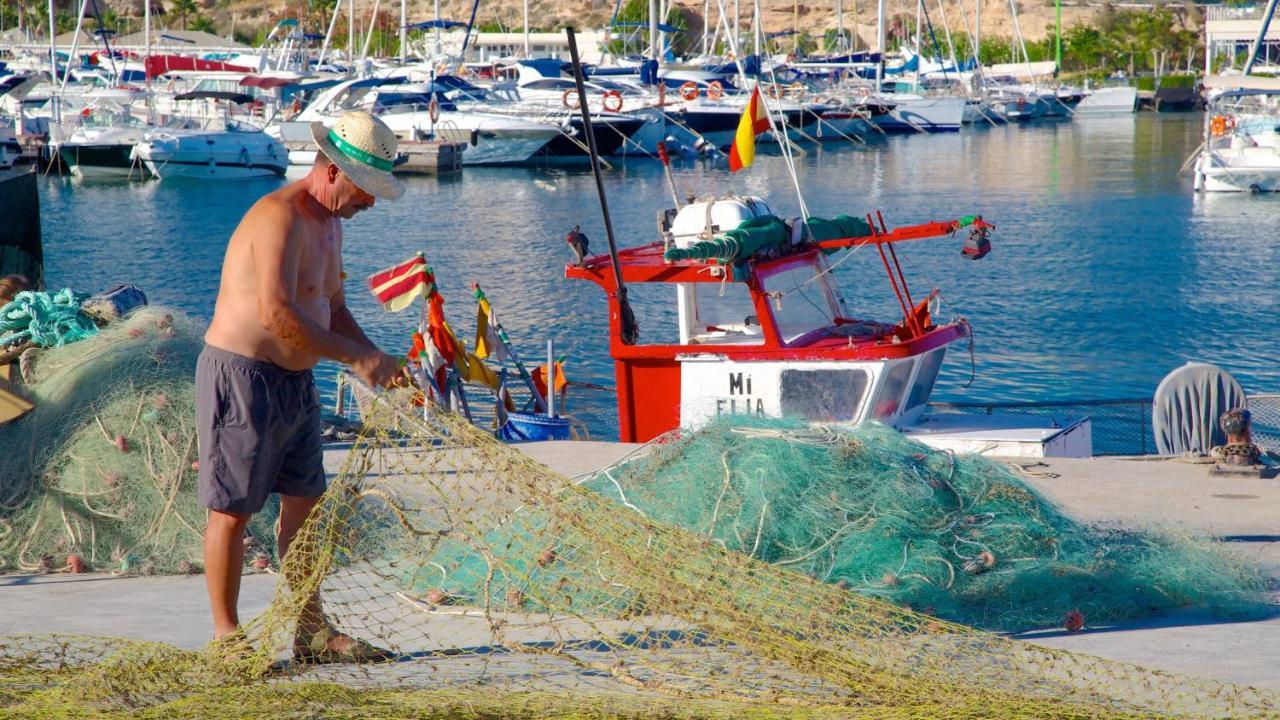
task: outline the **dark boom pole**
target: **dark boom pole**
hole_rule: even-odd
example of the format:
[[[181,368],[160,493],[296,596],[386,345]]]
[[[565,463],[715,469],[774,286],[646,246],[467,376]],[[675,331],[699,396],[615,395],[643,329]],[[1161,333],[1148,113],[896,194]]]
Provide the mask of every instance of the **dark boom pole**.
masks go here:
[[[620,315],[621,331],[620,340],[627,345],[634,345],[638,338],[639,327],[628,301],[627,292],[623,279],[603,181],[603,176],[593,130],[585,88],[582,67],[576,43],[575,32],[572,27],[567,27],[566,32],[576,86],[580,110],[603,218],[613,269]]]

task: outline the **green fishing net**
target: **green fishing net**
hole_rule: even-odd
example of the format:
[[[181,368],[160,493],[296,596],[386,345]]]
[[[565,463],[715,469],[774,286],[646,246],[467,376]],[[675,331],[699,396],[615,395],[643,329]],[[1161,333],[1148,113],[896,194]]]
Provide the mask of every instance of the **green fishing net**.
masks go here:
[[[1201,608],[1225,617],[1243,618],[1265,612],[1265,580],[1259,569],[1208,540],[1168,527],[1141,531],[1088,525],[1067,517],[1004,466],[986,459],[933,450],[875,422],[851,428],[818,428],[786,420],[735,419],[718,422],[701,431],[652,443],[641,456],[595,475],[584,485],[653,521],[695,531],[728,550],[802,572],[817,579],[936,616],[990,630],[1017,631],[1060,625],[1069,611],[1079,612],[1091,623],[1141,617],[1181,608]],[[531,549],[494,577],[485,561],[464,545],[442,544],[434,558],[405,581],[443,602],[480,602],[487,588],[490,602],[525,601],[570,590],[575,607],[624,611],[643,600],[625,593],[608,593],[576,573],[581,559],[559,562],[577,546],[569,533],[548,550],[535,547],[548,535],[547,518],[528,507],[489,533],[489,543]]]
[[[29,367],[29,381],[19,389],[37,405],[29,414],[0,428],[0,571],[40,572],[83,569],[144,573],[177,573],[199,570],[205,514],[196,501],[197,454],[194,402],[194,365],[202,346],[201,328],[181,314],[149,307],[109,325],[93,336],[61,347],[40,351]],[[271,513],[257,517],[252,534],[260,538],[271,537]]]

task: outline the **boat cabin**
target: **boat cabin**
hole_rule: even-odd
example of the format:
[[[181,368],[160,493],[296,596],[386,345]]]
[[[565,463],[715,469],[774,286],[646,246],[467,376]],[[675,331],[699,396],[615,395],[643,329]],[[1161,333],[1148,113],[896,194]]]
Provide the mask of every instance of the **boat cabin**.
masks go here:
[[[898,426],[914,421],[925,409],[949,344],[969,336],[966,322],[935,323],[930,312],[936,292],[914,301],[892,246],[893,242],[950,234],[967,225],[960,221],[888,230],[873,219],[780,220],[759,197],[705,198],[664,214],[660,222],[663,241],[619,251],[617,272],[608,254],[566,268],[566,277],[593,281],[608,293],[610,312],[611,352],[615,362],[621,440],[640,443],[678,427],[697,427],[723,414],[796,417],[817,422],[856,422],[871,418]],[[828,256],[839,249],[870,245],[879,252],[904,315],[893,323],[853,317],[835,285]],[[616,277],[624,284],[670,283],[677,307],[679,334],[676,344],[645,344],[643,330],[635,343],[624,343],[623,311]],[[967,218],[985,244],[986,222]]]

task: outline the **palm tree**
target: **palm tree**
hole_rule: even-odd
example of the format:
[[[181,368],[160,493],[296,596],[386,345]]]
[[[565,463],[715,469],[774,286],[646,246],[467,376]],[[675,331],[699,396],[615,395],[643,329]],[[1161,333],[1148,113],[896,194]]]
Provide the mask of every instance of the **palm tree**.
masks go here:
[[[188,21],[189,17],[198,13],[198,9],[194,0],[173,0],[171,11],[181,19],[183,31],[188,28]]]

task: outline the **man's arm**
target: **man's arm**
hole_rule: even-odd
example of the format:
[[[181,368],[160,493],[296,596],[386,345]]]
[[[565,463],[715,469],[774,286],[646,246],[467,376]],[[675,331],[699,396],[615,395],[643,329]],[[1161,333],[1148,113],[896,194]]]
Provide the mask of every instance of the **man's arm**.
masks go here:
[[[261,325],[287,345],[301,351],[349,364],[364,381],[381,386],[388,385],[399,373],[399,364],[370,344],[365,344],[325,328],[301,312],[294,301],[300,252],[292,232],[292,215],[284,205],[268,204],[258,208],[260,230],[252,240],[252,249],[257,277],[258,314]]]
[[[331,299],[331,307],[330,330],[358,344],[368,348],[378,349],[376,345],[369,339],[350,312],[345,303],[345,295],[343,290],[339,289]]]

